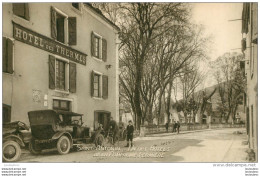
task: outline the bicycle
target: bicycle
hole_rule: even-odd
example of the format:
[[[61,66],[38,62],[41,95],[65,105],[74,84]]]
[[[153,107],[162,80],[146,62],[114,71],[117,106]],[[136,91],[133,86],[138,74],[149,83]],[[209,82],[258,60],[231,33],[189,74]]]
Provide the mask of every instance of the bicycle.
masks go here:
[[[119,138],[117,135],[115,138],[115,142],[114,139],[114,133],[112,131],[108,131],[106,139],[108,144],[110,144],[114,146],[117,141],[119,146]]]

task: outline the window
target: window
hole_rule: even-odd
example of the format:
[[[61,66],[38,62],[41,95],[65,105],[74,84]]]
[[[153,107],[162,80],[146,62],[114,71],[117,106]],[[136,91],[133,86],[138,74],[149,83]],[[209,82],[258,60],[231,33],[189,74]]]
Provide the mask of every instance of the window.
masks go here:
[[[103,60],[105,63],[107,60],[107,41],[101,36],[93,32],[92,31],[91,38],[91,52],[92,56],[93,56],[98,59]]]
[[[100,73],[98,73],[94,71],[92,71],[91,80],[91,87],[92,85],[91,92],[91,96],[94,97],[106,99],[108,98],[108,77],[109,76],[103,75]]]
[[[28,3],[13,3],[13,12],[14,14],[27,20],[29,20],[29,10]]]
[[[79,3],[72,3],[72,6],[77,9],[80,10],[80,6]]]
[[[8,38],[4,37],[3,36],[2,45],[2,66],[3,72],[9,73],[13,73],[13,47],[14,45],[12,40]]]
[[[99,45],[100,41],[100,38],[96,36],[94,36],[94,56],[98,58],[101,58],[99,57],[100,49],[100,43]]]
[[[51,9],[51,37],[56,40],[60,42],[65,44],[76,45],[77,41],[77,34],[76,30],[77,26],[76,21],[76,17],[70,17],[61,11],[53,7]]]
[[[3,119],[3,123],[6,123],[11,122],[11,106],[4,104],[3,105],[3,113],[2,111],[3,115],[2,113]]]
[[[71,107],[70,109],[71,101],[64,100],[54,99],[53,102],[53,109],[58,110],[70,111]]]
[[[61,90],[65,90],[65,62],[60,60],[56,60],[56,88]]]
[[[76,91],[76,64],[72,62],[69,62],[64,59],[60,58],[55,58],[54,56],[50,55],[49,58],[49,88],[63,91],[68,91],[72,93],[75,93]]]
[[[57,33],[57,41],[64,43],[65,41],[65,24],[64,26],[65,20],[65,16],[63,16],[57,13],[56,18],[56,25],[57,29],[56,27]]]
[[[100,75],[96,74],[94,74],[94,97],[100,97]]]

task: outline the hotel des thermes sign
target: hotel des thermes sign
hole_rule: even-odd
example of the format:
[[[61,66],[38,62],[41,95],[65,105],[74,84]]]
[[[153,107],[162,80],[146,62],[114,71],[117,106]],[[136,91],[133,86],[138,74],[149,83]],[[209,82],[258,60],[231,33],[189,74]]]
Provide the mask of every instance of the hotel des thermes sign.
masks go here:
[[[47,37],[32,31],[24,27],[13,22],[13,37],[17,40],[33,46],[38,48],[66,58],[72,61],[79,63],[83,65],[86,65],[86,59],[87,55],[83,53],[64,45],[51,39]]]

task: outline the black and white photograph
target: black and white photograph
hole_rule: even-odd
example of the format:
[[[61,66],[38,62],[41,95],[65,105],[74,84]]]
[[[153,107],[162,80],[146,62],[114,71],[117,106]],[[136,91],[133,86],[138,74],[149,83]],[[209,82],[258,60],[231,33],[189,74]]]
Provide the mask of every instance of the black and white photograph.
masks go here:
[[[7,1],[2,3],[2,157],[1,168],[2,176],[10,176],[15,173],[19,176],[29,176],[30,167],[22,168],[22,164],[38,163],[43,165],[50,163],[86,163],[118,163],[182,163],[183,167],[189,163],[216,163],[210,167],[240,167],[242,175],[258,176],[258,2],[53,2],[15,2]]]

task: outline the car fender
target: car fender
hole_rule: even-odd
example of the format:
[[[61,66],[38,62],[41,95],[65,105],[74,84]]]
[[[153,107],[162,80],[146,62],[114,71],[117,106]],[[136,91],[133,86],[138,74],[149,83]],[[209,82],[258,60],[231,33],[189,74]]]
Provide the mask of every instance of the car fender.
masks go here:
[[[5,137],[4,136],[3,142],[5,142],[9,140],[11,140],[17,142],[20,146],[25,147],[25,145],[23,141],[19,136],[15,135],[9,135]]]
[[[72,148],[73,142],[72,137],[70,133],[68,132],[64,132],[60,131],[60,132],[55,133],[52,138],[54,140],[58,139],[62,136],[64,135],[68,137],[70,141],[71,145]]]

